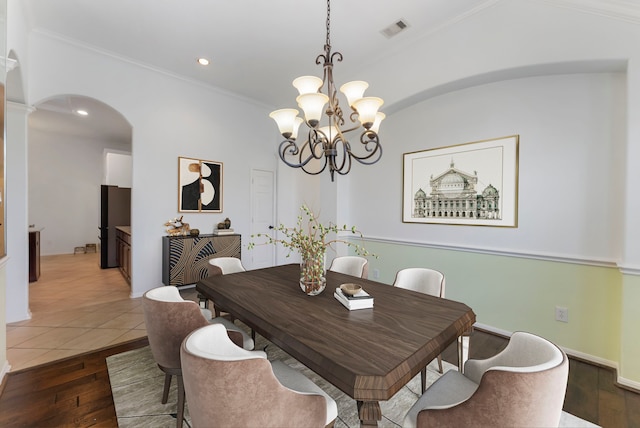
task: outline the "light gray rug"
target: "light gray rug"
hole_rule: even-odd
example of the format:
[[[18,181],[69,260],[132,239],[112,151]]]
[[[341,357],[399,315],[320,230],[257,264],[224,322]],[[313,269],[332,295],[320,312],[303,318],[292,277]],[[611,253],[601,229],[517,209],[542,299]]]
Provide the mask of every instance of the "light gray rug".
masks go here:
[[[139,349],[108,357],[107,362],[119,427],[123,428],[164,427],[170,428],[175,427],[176,421],[177,386],[174,378],[168,403],[164,405],[160,403],[164,379],[164,373],[159,370],[153,359],[149,347]],[[266,351],[270,360],[278,359],[304,373],[336,400],[338,407],[338,418],[335,424],[336,428],[355,428],[360,426],[355,401],[297,361],[273,344],[258,336],[255,349],[261,349],[268,345]],[[389,400],[380,403],[384,419],[378,424],[382,427],[400,427],[407,411],[415,403],[420,393],[420,376],[419,374]],[[595,427],[595,425],[564,412],[560,427]],[[434,360],[428,367],[428,384],[434,382],[440,375],[437,371],[437,364]],[[191,427],[187,403],[185,411],[186,415],[186,427]],[[456,370],[456,367],[443,361],[444,370]]]

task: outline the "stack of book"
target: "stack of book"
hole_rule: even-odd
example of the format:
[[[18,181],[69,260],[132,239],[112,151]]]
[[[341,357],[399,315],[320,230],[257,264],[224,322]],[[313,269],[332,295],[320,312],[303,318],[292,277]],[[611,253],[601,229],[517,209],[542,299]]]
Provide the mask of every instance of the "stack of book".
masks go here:
[[[234,230],[230,228],[228,229],[214,229],[214,234],[217,235],[227,235],[234,234]]]
[[[334,293],[334,297],[345,307],[350,310],[364,309],[373,308],[374,302],[373,297],[363,290],[361,290],[356,294],[352,296],[347,295],[343,293],[341,289],[337,287]]]

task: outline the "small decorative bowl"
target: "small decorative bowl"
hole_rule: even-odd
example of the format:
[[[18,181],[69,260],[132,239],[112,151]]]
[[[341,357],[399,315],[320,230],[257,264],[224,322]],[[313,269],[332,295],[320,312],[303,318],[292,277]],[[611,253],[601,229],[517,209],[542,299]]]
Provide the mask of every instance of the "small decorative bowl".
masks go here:
[[[352,296],[356,294],[362,290],[362,287],[359,285],[351,283],[340,284],[340,289],[341,289],[343,293],[349,296]]]

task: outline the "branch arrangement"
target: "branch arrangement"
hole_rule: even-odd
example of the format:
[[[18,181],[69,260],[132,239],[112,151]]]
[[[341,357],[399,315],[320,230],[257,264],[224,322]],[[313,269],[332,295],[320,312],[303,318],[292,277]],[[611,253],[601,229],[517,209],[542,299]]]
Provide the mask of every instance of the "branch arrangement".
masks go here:
[[[281,224],[274,229],[281,233],[284,237],[280,239],[274,239],[269,235],[260,233],[251,236],[251,238],[267,238],[263,244],[280,244],[289,250],[287,257],[294,251],[298,251],[303,259],[309,258],[313,255],[325,254],[327,246],[335,249],[333,244],[342,243],[354,249],[357,254],[363,256],[370,256],[377,257],[376,255],[369,252],[362,246],[346,240],[338,238],[327,240],[327,235],[331,233],[348,232],[363,238],[362,233],[353,226],[349,228],[346,224],[341,227],[331,222],[326,226],[321,223],[318,218],[308,206],[302,205],[300,209],[301,213],[298,217],[297,227],[287,227]],[[250,242],[247,247],[251,249],[257,244]]]

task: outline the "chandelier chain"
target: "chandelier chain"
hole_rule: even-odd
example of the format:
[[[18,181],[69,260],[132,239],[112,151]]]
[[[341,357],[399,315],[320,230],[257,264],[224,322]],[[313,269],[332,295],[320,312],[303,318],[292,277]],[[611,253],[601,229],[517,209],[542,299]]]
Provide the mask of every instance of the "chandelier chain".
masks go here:
[[[326,45],[330,47],[330,0],[327,0],[327,9],[326,28]]]

